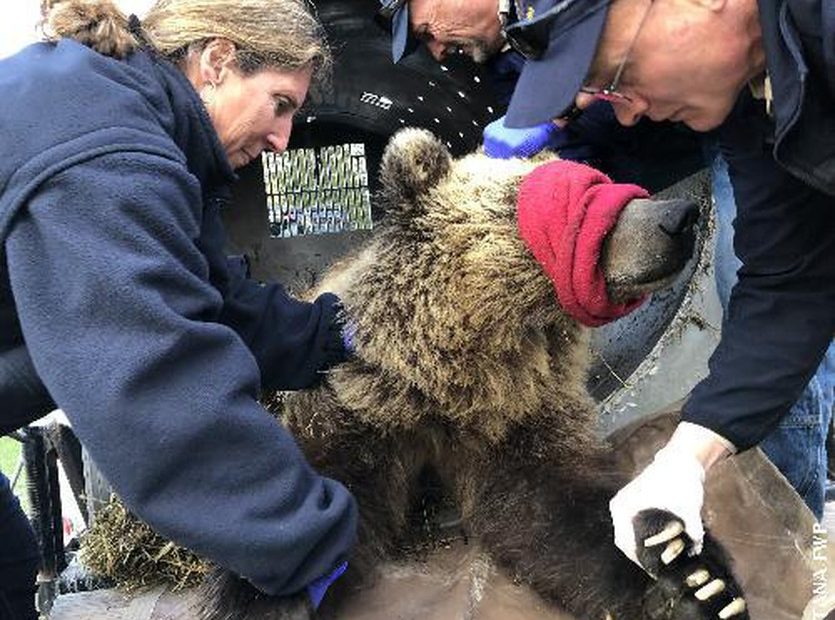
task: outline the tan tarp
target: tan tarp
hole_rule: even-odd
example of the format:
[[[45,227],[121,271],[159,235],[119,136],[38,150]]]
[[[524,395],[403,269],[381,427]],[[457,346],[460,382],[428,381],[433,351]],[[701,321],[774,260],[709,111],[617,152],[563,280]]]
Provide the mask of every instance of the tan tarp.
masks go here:
[[[722,463],[711,471],[707,481],[706,524],[731,553],[748,601],[752,620],[822,620],[835,604],[835,546],[787,483],[759,451],[753,450]],[[376,586],[355,596],[335,614],[325,615],[344,620],[568,620],[572,617],[549,608],[526,588],[511,583],[491,566],[477,548],[459,542],[439,551],[422,563],[386,565]],[[69,595],[58,598],[51,617],[55,620],[179,620],[193,617],[194,592],[174,594],[158,589],[130,597],[111,591]],[[623,467],[634,470],[639,469],[671,432],[675,420],[667,413],[642,425],[621,431],[614,439],[623,457]]]

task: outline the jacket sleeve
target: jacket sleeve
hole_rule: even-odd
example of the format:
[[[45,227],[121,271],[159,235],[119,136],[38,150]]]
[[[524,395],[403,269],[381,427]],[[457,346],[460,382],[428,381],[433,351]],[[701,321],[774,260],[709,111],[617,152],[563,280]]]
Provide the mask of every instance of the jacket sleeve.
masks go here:
[[[10,279],[24,336],[40,376],[91,455],[128,506],[163,535],[242,575],[264,592],[282,595],[297,591],[344,560],[355,537],[356,511],[353,499],[339,483],[315,474],[287,431],[258,405],[259,371],[252,354],[233,330],[218,322],[224,301],[209,281],[206,259],[195,244],[200,228],[200,187],[181,163],[145,153],[116,153],[81,162],[48,180],[21,211],[5,243]],[[296,329],[296,325],[276,325],[275,329]]]
[[[326,293],[311,302],[294,299],[279,283],[262,283],[249,279],[244,268],[224,255],[225,236],[216,201],[209,201],[204,210],[201,234],[201,248],[209,261],[210,279],[223,295],[223,308],[218,320],[233,329],[250,349],[260,368],[262,385],[266,389],[294,390],[309,387],[319,381],[322,372],[346,359],[341,333],[340,302],[334,294]]]
[[[231,281],[230,297],[226,299],[220,321],[235,330],[249,348],[260,368],[262,385],[266,389],[293,390],[307,388],[318,382],[322,372],[347,359],[341,335],[340,303],[336,295],[329,293],[322,294],[312,302],[305,302],[291,297],[279,283],[262,284],[247,278],[242,278]]]
[[[769,143],[760,143],[753,123],[736,127],[730,135],[732,148],[725,148],[737,205],[734,248],[742,263],[738,283],[732,292],[720,342],[709,363],[710,375],[695,388],[683,412],[683,419],[711,428],[743,450],[757,444],[772,430],[793,405],[812,376],[832,338],[835,321],[835,199],[817,192],[783,170],[773,159]]]

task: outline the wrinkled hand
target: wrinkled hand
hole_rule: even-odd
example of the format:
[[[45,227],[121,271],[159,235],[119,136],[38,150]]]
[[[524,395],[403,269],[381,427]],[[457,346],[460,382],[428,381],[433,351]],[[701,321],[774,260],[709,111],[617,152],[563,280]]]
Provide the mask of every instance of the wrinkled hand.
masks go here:
[[[345,561],[338,565],[332,572],[317,579],[311,583],[306,587],[308,595],[314,610],[318,608],[328,589],[347,569],[348,563]]]
[[[561,132],[560,128],[552,122],[545,123],[534,127],[519,129],[507,128],[504,123],[504,116],[486,125],[483,133],[485,154],[490,157],[499,159],[524,158],[530,157],[550,147],[555,145],[555,140]]]
[[[683,549],[677,540],[681,530],[681,524],[664,529],[641,541],[636,541],[635,517],[643,511],[656,509],[669,512],[680,519],[685,532],[692,541],[691,553],[696,554],[701,552],[704,534],[701,512],[704,496],[704,480],[706,470],[716,461],[734,451],[733,445],[709,429],[693,424],[682,422],[678,427],[667,445],[657,453],[652,463],[638,476],[621,490],[610,502],[610,510],[614,527],[615,545],[631,560],[646,570],[638,558],[637,545],[652,546],[668,545],[661,553],[661,560],[667,564],[677,557]]]

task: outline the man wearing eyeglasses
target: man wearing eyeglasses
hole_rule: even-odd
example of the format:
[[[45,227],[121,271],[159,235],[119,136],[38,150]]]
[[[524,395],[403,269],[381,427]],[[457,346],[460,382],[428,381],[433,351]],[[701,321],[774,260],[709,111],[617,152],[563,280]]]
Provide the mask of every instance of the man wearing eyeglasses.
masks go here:
[[[570,126],[559,127],[549,122],[525,131],[507,130],[500,118],[484,128],[484,150],[492,157],[525,157],[547,148],[559,150],[561,157],[590,164],[602,170],[617,182],[635,183],[655,192],[703,167],[701,144],[692,132],[667,124],[663,126],[644,122],[633,128],[623,128],[617,122],[609,105],[595,105]],[[525,58],[509,47],[503,31],[506,26],[516,22],[524,4],[513,0],[382,0],[376,21],[392,35],[392,60],[397,63],[421,42],[440,63],[451,54],[462,52],[484,66],[486,76],[499,102],[507,105]]]
[[[426,46],[435,59],[441,61],[449,54],[461,51],[473,57],[476,62],[484,62],[504,46],[501,28],[515,9],[511,0],[381,0],[381,7],[378,13],[378,21],[393,33],[393,61],[398,62],[407,51],[411,26],[411,35]]]
[[[824,438],[831,414],[833,369],[823,364],[807,390],[801,416],[785,414],[805,386],[832,337],[835,266],[832,237],[835,185],[835,123],[833,115],[835,4],[811,0],[648,0],[554,0],[513,3],[509,19],[497,19],[493,0],[494,27],[527,60],[508,112],[508,125],[528,128],[558,118],[575,117],[597,100],[608,100],[621,123],[632,126],[641,119],[680,121],[699,131],[720,127],[723,150],[730,161],[740,212],[736,223],[737,252],[744,261],[709,376],[693,393],[674,436],[649,468],[612,501],[617,545],[635,560],[632,517],[643,508],[666,508],[681,518],[698,550],[702,535],[701,510],[704,473],[712,464],[733,451],[773,442],[790,469],[792,460],[807,462],[791,482],[821,517],[825,476]],[[441,0],[411,0],[412,24],[425,23],[423,39],[437,59],[452,49],[438,21],[421,21],[420,6],[458,4]],[[401,1],[383,2],[394,19],[395,58],[404,52],[409,21]],[[769,435],[781,420],[802,427],[801,440],[792,443],[789,433]],[[831,33],[828,42],[821,39],[820,32]]]
[[[642,118],[679,121],[698,131],[719,130],[722,152],[728,161],[738,210],[735,226],[735,249],[742,263],[718,347],[710,361],[710,375],[693,390],[674,435],[649,467],[611,501],[616,543],[634,561],[636,543],[631,519],[644,508],[666,509],[680,519],[698,552],[703,534],[701,512],[705,471],[727,455],[759,444],[776,427],[814,373],[835,333],[835,74],[835,3],[819,0],[564,0],[530,2],[528,20],[507,28],[506,33],[531,49],[508,109],[507,125],[521,127],[580,112],[598,98],[610,101],[621,124],[632,125]]]

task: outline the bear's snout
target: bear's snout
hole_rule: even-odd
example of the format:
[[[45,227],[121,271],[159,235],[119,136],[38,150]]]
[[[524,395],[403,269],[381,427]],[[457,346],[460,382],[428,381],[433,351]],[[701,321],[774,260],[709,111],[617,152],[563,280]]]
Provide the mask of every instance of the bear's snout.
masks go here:
[[[692,255],[696,240],[696,227],[699,217],[699,207],[694,201],[683,199],[658,201],[655,208],[660,210],[658,228],[667,236],[669,245],[666,254],[659,262],[665,266],[669,275],[676,274],[683,268]]]
[[[662,210],[659,225],[662,231],[673,237],[681,235],[694,235],[695,225],[699,217],[699,207],[694,201],[683,200],[675,200],[663,201],[658,204],[656,208]]]
[[[685,267],[695,248],[699,210],[697,203],[684,199],[661,200],[647,199],[637,199],[630,202],[623,210],[614,229],[610,233],[604,244],[603,266],[608,290],[613,299],[622,300],[632,299],[665,286]]]

